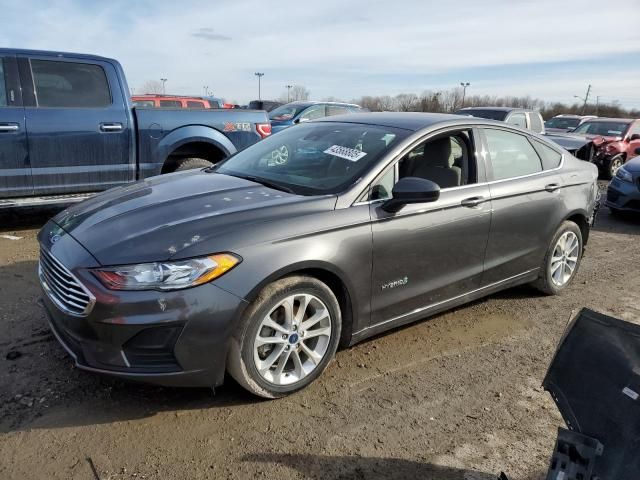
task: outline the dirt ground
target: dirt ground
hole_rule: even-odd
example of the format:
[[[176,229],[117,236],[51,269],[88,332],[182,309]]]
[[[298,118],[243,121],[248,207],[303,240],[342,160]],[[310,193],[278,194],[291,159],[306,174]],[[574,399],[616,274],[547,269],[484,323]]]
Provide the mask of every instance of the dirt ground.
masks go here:
[[[20,240],[0,239],[0,479],[218,479],[222,478],[423,479],[490,480],[503,470],[512,479],[544,479],[558,426],[564,424],[549,395],[539,386],[568,319],[584,305],[629,320],[640,321],[640,217],[614,218],[603,208],[575,283],[560,297],[543,297],[530,287],[515,288],[341,351],[322,377],[303,392],[281,400],[264,402],[250,396],[230,380],[218,391],[171,389],[124,383],[77,370],[49,332],[41,305],[35,272],[38,248],[35,234],[53,211],[0,214],[0,234],[16,235]]]

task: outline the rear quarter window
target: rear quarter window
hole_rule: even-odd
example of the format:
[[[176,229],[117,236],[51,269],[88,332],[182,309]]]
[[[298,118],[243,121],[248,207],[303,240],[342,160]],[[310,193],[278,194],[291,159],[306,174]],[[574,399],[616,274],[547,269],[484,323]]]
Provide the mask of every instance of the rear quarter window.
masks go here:
[[[562,158],[562,154],[556,150],[548,146],[543,143],[536,140],[532,140],[533,144],[539,155],[542,161],[543,166],[544,170],[547,170],[556,168],[560,165]]]
[[[106,107],[111,104],[111,97],[108,82],[103,68],[99,65],[91,64],[31,59],[31,66],[38,107],[69,108],[95,108]]]
[[[543,131],[543,122],[541,117],[539,113],[535,112],[531,112],[527,115],[529,116],[530,125],[530,129],[535,132],[538,133],[542,133]]]

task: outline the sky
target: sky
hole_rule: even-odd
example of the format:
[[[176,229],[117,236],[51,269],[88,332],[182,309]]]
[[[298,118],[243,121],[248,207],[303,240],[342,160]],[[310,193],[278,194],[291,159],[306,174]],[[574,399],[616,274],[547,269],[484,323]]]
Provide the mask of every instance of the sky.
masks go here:
[[[574,95],[584,97],[588,85],[592,84],[591,99],[606,103],[617,100],[627,108],[640,108],[640,0],[618,0],[609,3],[598,0],[457,0],[453,1],[411,0],[275,0],[187,0],[167,2],[163,0],[90,0],[29,0],[16,2],[2,1],[0,47],[7,47],[92,53],[117,59],[123,66],[130,86],[138,94],[146,81],[167,78],[166,93],[203,95],[205,84],[214,95],[242,104],[258,97],[257,72],[262,72],[262,99],[281,97],[288,83],[307,86],[313,99],[332,97],[348,100],[365,95],[390,95],[449,89],[469,81],[468,94],[530,96],[550,101],[575,102]]]

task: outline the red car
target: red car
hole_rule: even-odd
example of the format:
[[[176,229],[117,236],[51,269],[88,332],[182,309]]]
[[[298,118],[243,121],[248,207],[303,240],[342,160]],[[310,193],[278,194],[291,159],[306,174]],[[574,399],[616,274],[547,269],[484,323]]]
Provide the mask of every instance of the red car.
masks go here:
[[[170,95],[148,94],[142,95],[133,95],[132,100],[135,107],[176,108],[205,109],[218,108],[232,108],[225,105],[223,100],[212,97],[198,97]]]
[[[640,147],[640,120],[636,119],[602,118],[597,118],[586,121],[576,128],[572,133],[577,135],[581,135],[593,142],[595,153],[592,160],[599,168],[604,176],[609,179],[613,177],[619,168],[628,160],[636,156],[635,150]]]

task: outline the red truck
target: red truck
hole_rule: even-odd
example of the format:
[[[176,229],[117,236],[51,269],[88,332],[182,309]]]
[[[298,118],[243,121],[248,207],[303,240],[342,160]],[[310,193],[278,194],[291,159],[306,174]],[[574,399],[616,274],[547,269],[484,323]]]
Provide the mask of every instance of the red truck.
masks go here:
[[[213,97],[200,97],[154,94],[145,94],[141,95],[136,95],[132,96],[132,101],[134,106],[139,107],[172,108],[210,109],[225,108],[234,108],[231,104],[226,104],[223,100]]]

